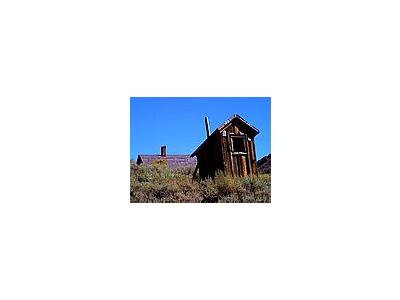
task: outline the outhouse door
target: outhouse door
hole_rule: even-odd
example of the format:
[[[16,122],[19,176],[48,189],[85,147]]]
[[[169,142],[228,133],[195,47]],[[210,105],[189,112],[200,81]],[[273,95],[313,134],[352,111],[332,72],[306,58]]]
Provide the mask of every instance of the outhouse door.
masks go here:
[[[251,174],[251,170],[247,138],[247,135],[241,135],[231,134],[229,138],[230,142],[230,147],[232,163],[233,175],[236,176],[243,176]]]

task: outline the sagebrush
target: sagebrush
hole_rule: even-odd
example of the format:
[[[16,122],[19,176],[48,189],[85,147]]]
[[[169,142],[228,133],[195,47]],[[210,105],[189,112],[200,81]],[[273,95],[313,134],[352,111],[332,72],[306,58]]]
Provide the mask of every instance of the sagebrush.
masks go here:
[[[225,176],[219,172],[215,177],[204,180],[192,176],[194,168],[184,168],[172,170],[163,164],[151,165],[153,166],[135,165],[131,166],[130,179],[130,203],[149,202],[254,202],[271,202],[271,174],[262,174],[258,176],[236,177]]]

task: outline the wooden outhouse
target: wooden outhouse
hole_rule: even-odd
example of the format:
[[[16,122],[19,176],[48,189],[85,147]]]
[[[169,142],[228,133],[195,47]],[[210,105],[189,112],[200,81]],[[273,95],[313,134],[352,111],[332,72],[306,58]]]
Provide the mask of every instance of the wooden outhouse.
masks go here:
[[[257,167],[256,153],[254,139],[259,132],[259,130],[250,124],[237,114],[235,114],[219,127],[210,135],[208,121],[206,117],[206,124],[207,138],[191,155],[191,157],[197,156],[197,164],[195,172],[199,171],[200,178],[214,177],[217,171],[221,171],[226,175],[230,175],[234,177],[239,176],[253,175],[258,174]]]

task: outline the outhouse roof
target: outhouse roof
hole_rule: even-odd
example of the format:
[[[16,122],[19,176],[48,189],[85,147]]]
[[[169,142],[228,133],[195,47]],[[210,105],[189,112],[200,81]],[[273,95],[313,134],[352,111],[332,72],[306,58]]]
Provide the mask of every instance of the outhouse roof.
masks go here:
[[[250,129],[254,134],[254,136],[258,134],[259,130],[244,119],[239,115],[238,114],[234,114],[227,120],[222,124],[205,140],[203,142],[191,155],[192,158],[194,156],[209,143],[207,142],[218,133],[222,132],[225,128],[229,126],[234,120],[238,120]]]

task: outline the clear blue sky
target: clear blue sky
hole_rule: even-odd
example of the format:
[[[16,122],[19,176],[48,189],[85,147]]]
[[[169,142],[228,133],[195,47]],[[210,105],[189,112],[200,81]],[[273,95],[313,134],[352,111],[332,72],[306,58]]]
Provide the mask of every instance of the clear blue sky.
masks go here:
[[[205,140],[206,136],[204,117],[208,116],[210,124],[210,133],[235,113],[239,115],[261,131],[255,138],[257,160],[271,152],[271,99],[267,97],[253,97],[249,98],[241,97],[204,97],[199,98],[183,97],[170,97],[166,98],[154,97],[131,97],[130,102],[130,158],[136,160],[138,154],[159,154],[161,145],[167,145],[167,154],[190,154]]]

